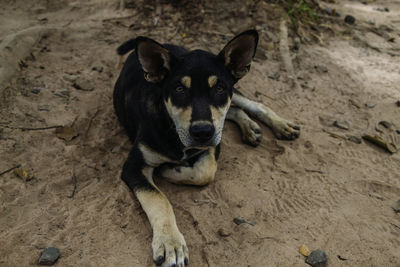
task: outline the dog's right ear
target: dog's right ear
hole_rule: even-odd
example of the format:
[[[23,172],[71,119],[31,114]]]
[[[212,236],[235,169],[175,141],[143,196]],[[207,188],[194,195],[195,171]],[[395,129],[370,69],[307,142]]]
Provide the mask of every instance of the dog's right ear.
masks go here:
[[[163,80],[166,75],[170,69],[171,57],[170,53],[167,49],[157,42],[151,39],[143,37],[139,37],[137,40],[137,46],[136,51],[137,57],[141,65],[144,72],[144,77],[148,82],[157,83]]]
[[[249,30],[244,32],[243,32],[235,37],[230,41],[228,43],[219,54],[218,57],[222,59],[226,67],[238,81],[241,78],[249,71],[251,62],[255,54],[258,42],[258,35],[257,31],[253,30]]]
[[[133,49],[134,49],[141,66],[144,73],[144,77],[148,82],[157,83],[163,80],[170,69],[171,61],[172,56],[167,49],[157,42],[151,39],[144,37],[138,37],[128,41],[122,45],[117,49],[118,54],[122,55]]]

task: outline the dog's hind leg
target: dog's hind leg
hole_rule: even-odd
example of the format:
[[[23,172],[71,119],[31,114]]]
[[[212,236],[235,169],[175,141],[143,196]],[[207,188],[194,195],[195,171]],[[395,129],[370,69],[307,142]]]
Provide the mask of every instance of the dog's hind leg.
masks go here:
[[[230,120],[236,123],[239,127],[241,131],[242,137],[242,139],[244,142],[253,146],[258,146],[262,139],[262,133],[261,129],[258,124],[254,121],[241,109],[237,107],[230,107],[229,111],[228,111],[226,119]]]
[[[161,176],[165,178],[169,181],[173,183],[180,184],[186,184],[202,186],[207,184],[214,180],[215,175],[217,168],[217,164],[216,159],[218,158],[219,146],[215,148],[210,148],[199,156],[197,160],[188,166],[180,165],[165,165],[161,167],[160,172]]]
[[[154,183],[152,178],[153,168],[147,165],[143,161],[143,156],[138,149],[134,147],[131,152],[123,168],[122,179],[134,193],[139,201],[149,220],[153,230],[153,239],[152,243],[153,255],[153,259],[156,264],[164,267],[183,266],[188,266],[188,249],[184,238],[177,226],[175,216],[171,205],[166,197],[157,187]]]
[[[264,123],[272,129],[277,138],[281,139],[285,139],[292,140],[298,138],[300,133],[300,127],[289,121],[278,116],[274,111],[262,104],[248,99],[238,93],[234,93],[232,99],[232,103],[238,106],[248,113]]]

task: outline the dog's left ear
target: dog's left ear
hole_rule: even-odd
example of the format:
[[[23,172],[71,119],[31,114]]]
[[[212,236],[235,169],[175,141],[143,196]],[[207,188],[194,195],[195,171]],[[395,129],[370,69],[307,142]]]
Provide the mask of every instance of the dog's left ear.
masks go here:
[[[226,67],[230,70],[233,76],[238,80],[244,76],[249,71],[251,62],[255,54],[258,41],[258,34],[256,30],[248,30],[238,35],[231,40],[218,55],[224,62]]]
[[[138,37],[136,40],[137,44],[136,51],[137,57],[141,65],[144,72],[144,77],[148,82],[157,83],[163,80],[170,69],[171,61],[172,56],[167,49],[157,42],[151,39],[144,37]]]

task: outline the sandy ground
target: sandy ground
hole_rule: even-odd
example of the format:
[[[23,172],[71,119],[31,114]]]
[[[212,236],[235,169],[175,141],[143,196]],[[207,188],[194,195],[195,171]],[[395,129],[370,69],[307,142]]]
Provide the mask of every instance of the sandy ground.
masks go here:
[[[339,1],[335,4],[321,3],[336,9],[342,17],[321,22],[323,44],[315,41],[298,44],[290,37],[294,65],[300,87],[297,91],[290,87],[279,54],[279,19],[284,15],[281,7],[262,1],[243,4],[219,2],[217,6],[207,1],[162,3],[133,1],[123,10],[119,10],[119,1],[17,1],[0,2],[0,40],[13,33],[37,25],[57,27],[57,31],[35,45],[30,56],[19,64],[22,68],[1,93],[0,134],[0,172],[18,164],[32,176],[32,180],[26,181],[9,172],[0,176],[0,266],[36,266],[41,252],[45,246],[57,246],[63,254],[55,266],[152,266],[150,225],[138,202],[119,178],[121,168],[131,145],[118,123],[112,109],[112,87],[118,74],[115,49],[121,42],[138,35],[146,35],[162,42],[171,42],[218,52],[233,35],[247,28],[256,27],[261,31],[260,53],[249,74],[239,84],[240,90],[249,97],[266,104],[283,116],[302,125],[301,137],[294,141],[277,141],[267,127],[263,128],[264,137],[261,145],[255,148],[243,144],[237,126],[226,122],[222,144],[222,152],[215,181],[206,187],[177,186],[158,179],[158,183],[174,207],[178,225],[188,244],[192,266],[307,266],[297,249],[304,243],[312,250],[319,248],[327,252],[329,266],[400,266],[400,215],[391,210],[391,205],[400,198],[400,153],[391,154],[365,141],[360,144],[347,140],[348,135],[359,136],[364,133],[377,134],[399,146],[400,109],[395,103],[400,97],[400,1],[368,1],[368,6],[356,1]],[[59,125],[72,127],[78,136],[68,141],[57,137],[53,129],[22,131],[21,127],[36,128]],[[75,77],[85,77],[95,86],[93,91],[76,90],[73,86]],[[350,26],[342,23],[344,13],[356,16],[356,25]],[[346,120],[349,125],[348,131],[332,126],[335,120]],[[236,216],[257,223],[236,225],[233,220]],[[388,129],[376,124],[383,119],[393,125]],[[70,96],[62,97],[54,95],[65,87]],[[217,233],[221,228],[229,235],[223,238]],[[390,12],[377,11],[377,7],[388,7]],[[36,87],[42,88],[38,95],[31,91]],[[274,74],[279,71],[279,79],[270,79]]]

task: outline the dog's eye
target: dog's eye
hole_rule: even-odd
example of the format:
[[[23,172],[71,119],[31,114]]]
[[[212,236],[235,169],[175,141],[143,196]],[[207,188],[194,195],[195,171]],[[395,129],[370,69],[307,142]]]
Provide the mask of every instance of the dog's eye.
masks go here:
[[[182,85],[178,85],[175,89],[176,92],[179,93],[183,93],[184,91],[184,87]]]

